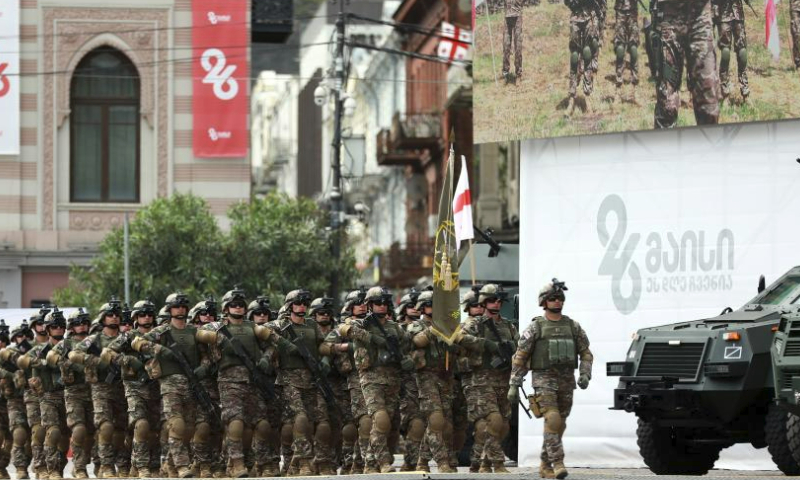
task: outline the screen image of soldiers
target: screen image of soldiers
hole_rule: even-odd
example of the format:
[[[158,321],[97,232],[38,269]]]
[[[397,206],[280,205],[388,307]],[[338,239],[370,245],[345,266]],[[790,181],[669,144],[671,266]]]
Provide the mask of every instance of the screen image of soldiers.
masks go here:
[[[505,0],[505,28],[503,48],[503,59],[502,74],[506,84],[511,83],[515,83],[521,78],[523,73],[522,62],[523,48],[522,9],[524,0]],[[510,63],[512,52],[512,47],[514,58],[514,73],[512,76]]]
[[[790,30],[792,39],[793,53],[793,60],[796,69],[800,70],[800,0],[789,0],[790,16]]]
[[[517,403],[519,396],[518,390],[527,372],[531,370],[534,393],[530,398],[531,410],[537,418],[544,418],[544,433],[541,454],[540,477],[564,479],[568,473],[564,463],[564,450],[562,440],[567,425],[566,420],[572,408],[574,390],[576,386],[574,371],[579,370],[578,386],[585,390],[589,384],[593,359],[587,335],[578,323],[562,313],[567,288],[564,283],[554,279],[539,291],[539,305],[545,309],[543,316],[536,316],[522,334],[512,361],[512,370],[509,385],[508,398],[511,404]]]
[[[616,0],[614,9],[616,17],[615,23],[614,44],[616,73],[615,82],[617,96],[621,101],[621,91],[624,81],[625,59],[626,53],[629,58],[628,65],[630,73],[630,82],[633,87],[632,95],[635,102],[635,87],[639,84],[638,67],[638,49],[640,41],[640,33],[638,23],[638,5],[637,0]]]
[[[728,98],[731,93],[730,64],[734,55],[737,62],[739,84],[743,102],[747,102],[750,92],[747,73],[747,62],[748,58],[747,41],[745,26],[744,5],[744,0],[712,0],[712,8],[714,16],[714,23],[718,30],[718,43],[720,50],[719,72],[722,100]]]
[[[594,89],[595,57],[600,47],[600,22],[603,14],[600,10],[602,2],[595,0],[566,0],[566,4],[570,10],[570,24],[569,47],[570,54],[569,93],[567,110],[568,114],[574,113],[578,86],[582,79],[587,111],[592,111],[590,97]]]
[[[691,96],[697,125],[717,124],[719,120],[719,112],[720,84],[716,61],[716,53],[713,43],[713,28],[711,8],[711,0],[652,0],[650,5],[653,22],[655,26],[653,33],[653,46],[657,60],[657,76],[656,105],[654,113],[654,128],[674,128],[677,124],[680,101],[679,94],[685,65],[687,76],[687,83]]]

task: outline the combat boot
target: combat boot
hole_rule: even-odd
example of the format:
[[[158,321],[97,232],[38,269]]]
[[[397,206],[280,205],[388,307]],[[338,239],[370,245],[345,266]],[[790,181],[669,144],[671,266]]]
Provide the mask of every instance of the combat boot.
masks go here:
[[[478,473],[492,473],[491,463],[487,460],[483,460],[480,465],[480,467],[478,471]]]
[[[497,462],[493,462],[494,472],[495,473],[512,473],[508,470],[507,470],[503,461],[495,461]]]
[[[541,462],[539,472],[540,477],[544,479],[551,479],[555,478],[555,474],[552,466],[548,463]]]
[[[16,478],[19,480],[26,480],[30,479],[30,477],[27,468],[23,467],[18,467],[16,471]]]
[[[242,458],[237,459],[232,459],[231,462],[230,473],[230,477],[235,478],[242,478],[247,477],[248,473],[248,469],[246,467]]]
[[[472,461],[469,468],[469,473],[478,473],[480,469],[480,463],[476,461]]]
[[[48,479],[51,480],[63,480],[63,473],[57,470],[53,470],[48,473]]]
[[[299,461],[299,465],[298,476],[312,476],[314,473],[311,463],[309,459],[302,459]]]
[[[410,472],[415,471],[415,466],[409,464],[405,462],[404,462],[402,466],[399,469],[400,472]]]
[[[102,472],[101,475],[103,476],[98,476],[98,478],[117,478],[115,467],[112,465],[104,465],[100,467]]]
[[[46,467],[42,466],[43,467],[39,467],[35,468],[35,472],[37,479],[42,480],[47,480],[49,476],[49,474]]]
[[[416,471],[425,472],[430,473],[430,468],[428,462],[424,462],[418,463],[416,467]]]
[[[78,479],[87,479],[89,478],[88,473],[85,469],[81,468],[83,469],[75,469],[73,472],[73,478]]]
[[[131,466],[129,472],[128,471],[129,478],[139,478],[142,476],[139,474],[139,470],[136,466],[132,465]]]
[[[383,464],[380,469],[380,473],[393,473],[395,470],[392,464]]]
[[[136,471],[137,476],[131,478],[150,478],[151,473],[150,472],[149,467],[140,467],[142,468],[137,468]],[[132,471],[134,467],[132,467]]]
[[[318,465],[318,474],[322,476],[336,476],[336,472],[331,463],[332,462],[326,462]]]
[[[454,468],[450,466],[449,462],[441,462],[441,464],[437,463],[437,467],[438,473],[457,473],[457,469]]]
[[[134,478],[130,473],[130,469],[127,469],[123,467],[119,467],[118,470],[117,477],[120,478]]]
[[[190,466],[183,466],[177,468],[177,472],[178,478],[192,478],[194,474]]]
[[[366,462],[368,463],[365,465],[363,473],[366,474],[375,474],[380,473],[380,469],[377,466],[370,462]]]
[[[0,468],[0,480],[5,479],[10,479],[10,476],[6,468]]]
[[[567,477],[568,473],[564,465],[563,461],[557,461],[553,463],[553,467],[555,478],[559,479],[563,479]]]
[[[280,476],[280,471],[277,464],[273,463],[268,463],[262,467],[259,476],[262,477],[275,477]]]

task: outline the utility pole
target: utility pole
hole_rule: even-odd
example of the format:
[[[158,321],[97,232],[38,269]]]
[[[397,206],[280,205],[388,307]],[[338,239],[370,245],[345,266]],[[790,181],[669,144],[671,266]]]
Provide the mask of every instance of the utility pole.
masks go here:
[[[342,115],[343,111],[342,92],[345,80],[344,56],[345,28],[345,0],[339,0],[339,10],[336,23],[336,54],[333,69],[334,87],[333,91],[334,103],[334,135],[332,144],[333,152],[331,165],[333,178],[331,197],[331,226],[333,237],[332,253],[336,267],[331,274],[331,294],[335,301],[339,301],[339,280],[338,265],[341,255],[341,231],[343,212],[343,202],[341,184],[341,157],[342,135]]]

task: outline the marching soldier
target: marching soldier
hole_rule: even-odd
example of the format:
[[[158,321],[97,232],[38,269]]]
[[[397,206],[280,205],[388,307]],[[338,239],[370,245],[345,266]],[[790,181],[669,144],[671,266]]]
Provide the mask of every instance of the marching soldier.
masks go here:
[[[459,368],[462,373],[462,381],[467,404],[468,420],[474,424],[473,433],[473,445],[470,456],[470,473],[479,473],[481,467],[491,472],[491,464],[482,465],[482,458],[486,435],[485,422],[475,418],[474,405],[470,400],[474,397],[472,386],[472,367],[469,361],[475,356],[475,352],[469,352],[459,359]],[[479,302],[479,292],[483,285],[474,285],[462,298],[463,311],[467,314],[467,318],[462,324],[462,332],[466,332],[471,323],[479,321],[484,312],[484,308]]]
[[[562,439],[566,426],[566,419],[571,411],[575,386],[574,369],[579,368],[578,387],[586,389],[591,378],[592,356],[587,335],[577,322],[562,313],[567,287],[554,278],[552,283],[545,285],[539,293],[539,305],[544,308],[544,315],[535,318],[521,336],[517,350],[513,357],[508,400],[512,405],[518,402],[518,391],[528,370],[532,371],[534,394],[530,399],[531,409],[537,417],[544,417],[544,437],[541,456],[540,474],[542,478],[565,478],[568,473],[564,465],[564,454]]]
[[[0,479],[5,479],[10,478],[7,469],[11,459],[11,450],[13,446],[13,442],[9,427],[9,413],[7,400],[2,392],[3,388],[2,383],[2,372],[0,372],[0,432],[2,444],[0,447]],[[0,351],[10,345],[9,332],[9,328],[3,319],[0,319]]]
[[[416,378],[416,373],[414,369],[401,372],[400,411],[400,425],[405,441],[405,447],[404,462],[400,471],[416,471],[418,465],[423,465],[427,470],[430,459],[430,449],[421,450],[426,426],[424,417],[420,411],[419,391]],[[420,292],[413,290],[401,298],[397,311],[397,315],[400,326],[407,332],[409,327],[420,318],[420,312],[415,308]]]
[[[22,368],[16,372],[18,379],[22,384],[24,389],[24,399],[26,408],[28,424],[30,428],[31,436],[30,446],[32,455],[33,469],[39,479],[48,477],[45,457],[43,451],[43,446],[45,438],[45,431],[41,424],[41,419],[39,398],[38,394],[29,387],[28,382],[31,375]],[[33,336],[34,346],[48,342],[48,337],[44,325],[44,316],[51,310],[42,306],[37,315],[32,316],[29,320],[30,330]]]
[[[26,381],[24,375],[16,365],[16,360],[32,348],[29,339],[30,331],[28,323],[23,320],[22,324],[11,332],[11,338],[12,344],[0,350],[0,386],[8,406],[9,426],[13,440],[13,445],[11,449],[11,462],[16,470],[16,478],[22,480],[30,478],[28,472],[28,466],[31,460],[30,455],[30,429],[27,419],[27,409],[24,400]]]

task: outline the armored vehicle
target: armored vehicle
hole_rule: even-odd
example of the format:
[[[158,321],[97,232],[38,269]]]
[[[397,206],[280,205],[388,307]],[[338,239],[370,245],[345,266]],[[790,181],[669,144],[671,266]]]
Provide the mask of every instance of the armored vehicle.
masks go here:
[[[715,317],[663,326],[640,329],[634,336],[624,362],[607,362],[607,376],[619,376],[612,409],[635,413],[638,418],[637,438],[641,456],[651,471],[657,474],[702,475],[713,467],[722,449],[737,443],[750,443],[756,448],[767,447],[775,464],[787,475],[800,475],[800,348],[800,267],[795,267],[766,288],[763,276],[758,283],[758,295],[738,310],[727,308]]]

